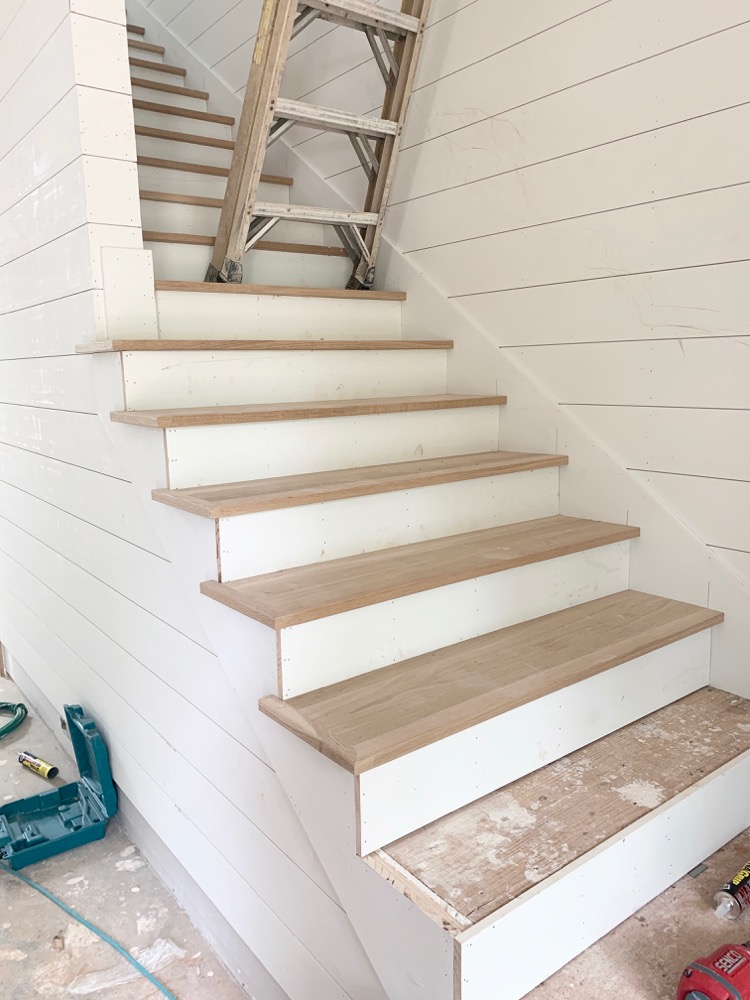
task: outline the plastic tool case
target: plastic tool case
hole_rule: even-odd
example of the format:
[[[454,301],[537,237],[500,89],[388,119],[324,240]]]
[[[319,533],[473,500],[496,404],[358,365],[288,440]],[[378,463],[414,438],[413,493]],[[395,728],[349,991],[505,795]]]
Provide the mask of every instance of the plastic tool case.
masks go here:
[[[80,774],[80,780],[0,807],[0,860],[17,870],[80,846],[104,838],[109,821],[117,812],[117,795],[112,776],[107,748],[93,721],[85,716],[81,706],[65,706],[65,713],[69,732]]]

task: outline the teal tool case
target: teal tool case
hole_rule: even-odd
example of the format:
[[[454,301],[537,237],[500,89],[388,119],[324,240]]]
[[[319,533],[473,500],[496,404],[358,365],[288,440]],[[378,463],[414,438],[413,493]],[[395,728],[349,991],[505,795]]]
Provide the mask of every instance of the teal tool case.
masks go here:
[[[0,806],[0,861],[16,870],[105,837],[108,821],[117,813],[117,798],[107,748],[93,721],[85,716],[81,706],[64,706],[67,725],[80,775],[80,780],[36,795]]]

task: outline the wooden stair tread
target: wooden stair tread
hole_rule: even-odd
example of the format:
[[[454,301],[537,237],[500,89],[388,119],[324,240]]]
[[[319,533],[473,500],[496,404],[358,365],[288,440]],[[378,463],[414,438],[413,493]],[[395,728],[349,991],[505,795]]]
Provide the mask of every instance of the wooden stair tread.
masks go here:
[[[185,96],[201,100],[208,100],[210,96],[209,92],[148,79],[131,75],[131,86],[134,88],[149,89],[179,95]]]
[[[205,407],[118,411],[112,413],[111,418],[116,422],[159,428],[223,425],[257,422],[326,418],[375,414],[501,405],[505,404],[507,397],[444,394],[401,397],[373,397],[342,400],[300,401]]]
[[[149,352],[178,351],[205,351],[209,352],[226,351],[348,351],[371,350],[377,351],[410,350],[445,350],[453,347],[453,340],[310,340],[202,340],[198,339],[176,340],[169,339],[131,340],[119,339],[115,340],[92,341],[76,347],[76,353],[87,354],[142,351]],[[437,459],[436,462],[445,462],[451,459]],[[352,473],[356,470],[344,470],[346,474]]]
[[[276,697],[261,698],[261,710],[351,773],[359,774],[417,750],[721,622],[724,615],[706,609],[634,591],[626,591],[487,634],[284,701]]]
[[[366,467],[353,468],[175,490],[162,489],[153,491],[152,495],[155,500],[205,517],[214,519],[355,497],[545,468],[567,464],[567,456],[500,452],[491,452]],[[394,341],[394,345],[410,347],[429,342],[404,342]],[[379,345],[383,342],[365,342]]]
[[[403,301],[407,298],[404,292],[381,290],[358,290],[288,286],[212,283],[202,282],[157,280],[155,286],[157,291],[191,292],[215,294],[239,294],[318,298],[346,299],[366,301]]]
[[[162,169],[201,174],[206,175],[227,178],[229,174],[229,168],[214,165],[174,160],[140,155],[136,157],[138,166],[148,166]]]
[[[529,564],[637,537],[640,531],[636,527],[558,516],[550,517],[426,541],[266,574],[230,583],[206,582],[200,586],[203,593],[248,616],[276,629],[312,621],[339,613]]]
[[[128,39],[128,47],[135,50],[140,51],[150,52],[155,54],[164,55],[166,50],[164,46],[145,42],[140,40]]]
[[[143,137],[164,139],[165,140],[222,149],[229,151],[234,149],[235,143],[230,140],[215,138],[209,136],[135,124],[135,134]]]
[[[131,56],[130,56],[129,61],[130,65],[139,68],[143,68],[160,72],[170,75],[177,76],[186,77],[188,71],[184,68]]]
[[[429,896],[431,911],[425,900],[424,910],[434,914],[436,897],[461,917],[464,926],[475,924],[562,870],[693,786],[750,749],[750,701],[706,687],[551,764],[391,844],[367,860],[400,888],[400,872],[408,884],[410,897],[420,906],[420,891]]]
[[[292,243],[264,240],[260,240],[252,247],[253,251],[259,250],[266,251],[338,257],[347,257],[348,255],[344,248],[315,244]],[[152,242],[191,245],[214,246],[216,237],[207,235],[163,232],[143,230],[143,242]]]
[[[177,193],[140,189],[139,194],[140,200],[192,205],[202,207],[221,209],[223,203],[222,199],[176,192]],[[290,178],[282,177],[278,175],[261,174],[261,183],[291,186],[294,181]]]
[[[133,99],[133,109],[156,113],[226,125],[234,126],[237,121],[234,117],[207,112],[137,99]]]
[[[134,24],[126,23],[126,31],[134,33],[145,37],[145,28]]]

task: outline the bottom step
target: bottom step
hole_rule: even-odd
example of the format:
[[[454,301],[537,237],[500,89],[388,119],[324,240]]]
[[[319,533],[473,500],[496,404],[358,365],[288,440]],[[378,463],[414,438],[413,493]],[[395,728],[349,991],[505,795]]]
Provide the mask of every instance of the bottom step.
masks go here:
[[[707,687],[370,855],[367,862],[456,938],[455,1000],[519,999],[750,824],[750,801],[744,792],[750,777],[750,702]]]

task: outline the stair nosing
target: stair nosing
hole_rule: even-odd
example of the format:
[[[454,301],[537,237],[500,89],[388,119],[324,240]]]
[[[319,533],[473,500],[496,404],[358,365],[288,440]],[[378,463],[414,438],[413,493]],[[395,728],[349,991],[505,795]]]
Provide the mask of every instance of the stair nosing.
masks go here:
[[[260,710],[349,772],[358,776],[543,698],[722,623],[723,613],[631,590],[627,590],[516,624],[387,666],[287,700],[272,695],[259,699]],[[403,686],[397,696],[408,698],[410,678],[424,666],[443,660],[452,676],[458,667],[452,658],[466,656],[466,672],[471,672],[474,651],[485,645],[496,648],[499,663],[497,700],[485,691],[431,714],[418,704],[407,713],[409,720],[396,731],[370,736],[368,740],[350,741],[310,720],[304,709],[361,688],[360,700],[373,684],[384,692]],[[557,663],[547,663],[541,675],[528,673],[503,684],[502,672],[513,654],[507,652],[507,642],[521,635],[534,651],[533,631],[551,625],[562,630],[571,619],[595,616],[604,608],[604,617],[617,615],[625,602],[644,599],[644,606],[652,602],[679,609],[682,613],[668,624],[651,625],[645,639],[641,634],[601,644],[598,654],[588,651],[577,658],[569,653]],[[362,706],[355,700],[347,710],[357,712]],[[560,667],[566,667],[565,677],[559,675]]]
[[[277,630],[309,622],[442,587],[579,552],[591,550],[638,537],[640,531],[636,527],[555,515],[548,517],[425,541],[261,575],[227,583],[211,580],[200,585],[202,593],[249,617]],[[344,574],[348,580],[352,578],[352,568],[362,561],[373,564],[395,562],[405,559],[410,566],[416,567],[418,557],[443,547],[452,546],[465,552],[475,542],[483,544],[503,532],[507,534],[540,531],[549,526],[552,534],[564,534],[566,527],[585,525],[593,531],[592,537],[581,537],[534,548],[533,543],[524,554],[497,556],[480,563],[473,554],[471,563],[447,568],[444,563],[440,576],[434,571],[420,570],[420,575],[398,582],[392,574],[392,567],[379,568],[379,585],[371,584],[344,597],[334,597],[324,582],[316,583],[317,591],[326,595],[313,607],[311,603],[287,610],[272,609],[271,586],[280,579],[283,583],[307,576]],[[241,587],[263,587],[263,599],[244,597]]]
[[[473,464],[470,455],[465,456],[465,465],[441,469],[439,464],[443,459],[396,463],[391,463],[390,467],[404,474],[385,478],[372,477],[371,469],[382,469],[383,465],[359,468],[359,481],[336,485],[332,473],[330,486],[312,486],[306,492],[304,484],[319,479],[321,473],[310,473],[293,476],[247,481],[251,484],[299,481],[298,492],[293,492],[289,487],[283,496],[277,494],[275,498],[262,498],[222,500],[201,500],[194,495],[212,487],[198,487],[179,490],[158,489],[151,492],[154,500],[203,517],[216,520],[249,514],[387,493],[524,472],[559,467],[569,463],[566,455],[524,455],[517,452],[518,460],[513,464],[501,458],[514,453],[499,452],[495,453],[477,453]],[[481,464],[476,460],[489,454],[497,454],[497,461]],[[416,467],[429,465],[432,461],[436,468],[420,472]],[[241,487],[245,483],[221,485]]]

